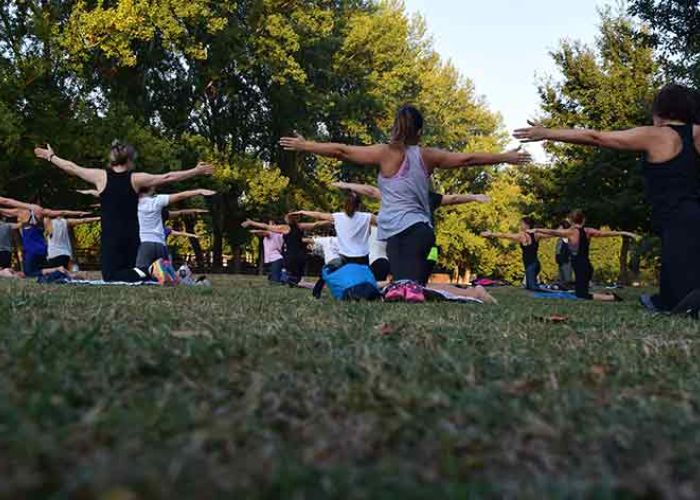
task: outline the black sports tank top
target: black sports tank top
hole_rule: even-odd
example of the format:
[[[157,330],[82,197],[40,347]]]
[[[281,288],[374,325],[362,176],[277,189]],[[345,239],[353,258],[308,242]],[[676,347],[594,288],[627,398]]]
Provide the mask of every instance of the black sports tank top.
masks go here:
[[[101,208],[102,240],[110,242],[136,239],[138,241],[139,236],[138,213],[138,196],[132,185],[132,172],[116,173],[112,171],[107,171],[107,181],[105,189],[100,196]]]
[[[286,255],[295,256],[301,256],[305,254],[305,246],[303,241],[304,233],[298,226],[292,226],[289,233],[285,234],[283,238],[284,240],[284,251]]]
[[[643,171],[646,182],[647,198],[652,208],[652,221],[656,230],[671,218],[680,204],[688,200],[700,200],[700,155],[696,149],[693,136],[693,125],[687,124],[685,125],[668,125],[682,138],[682,151],[674,158],[664,163],[651,163],[645,157],[642,161]]]
[[[526,245],[520,244],[522,252],[523,264],[527,267],[532,264],[536,263],[538,261],[538,257],[539,243],[533,234],[526,233],[530,241],[530,245]]]
[[[588,260],[590,252],[590,241],[588,236],[584,228],[577,228],[579,235],[579,240],[577,249],[572,249],[573,258],[578,260],[584,259]]]

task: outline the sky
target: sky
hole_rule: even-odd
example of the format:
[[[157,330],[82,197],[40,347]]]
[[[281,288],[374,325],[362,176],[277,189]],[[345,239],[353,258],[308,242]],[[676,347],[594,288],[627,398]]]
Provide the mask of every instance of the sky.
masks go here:
[[[536,115],[539,108],[537,89],[537,76],[556,75],[556,70],[549,54],[562,39],[578,40],[588,43],[594,43],[599,24],[598,9],[610,2],[603,0],[405,0],[407,11],[420,13],[426,19],[428,30],[434,41],[437,52],[445,59],[450,59],[463,75],[474,82],[477,93],[484,96],[491,110],[500,113],[509,132],[526,124],[526,120]],[[538,161],[544,161],[546,156],[539,145],[527,147]]]

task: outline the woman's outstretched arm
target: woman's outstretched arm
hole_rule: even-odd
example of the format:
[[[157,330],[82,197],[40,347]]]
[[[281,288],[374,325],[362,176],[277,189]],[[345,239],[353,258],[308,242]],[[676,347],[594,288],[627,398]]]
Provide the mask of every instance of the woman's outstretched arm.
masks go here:
[[[197,239],[201,239],[201,237],[195,234],[186,232],[176,231],[175,232],[174,230],[170,232],[170,236],[181,237],[185,237]]]
[[[491,200],[489,196],[481,194],[463,194],[459,195],[443,195],[441,206],[447,206],[464,204],[471,203],[489,203]]]
[[[639,236],[634,233],[625,231],[611,231],[594,229],[590,228],[586,228],[586,232],[589,237],[596,237],[600,238],[609,237],[628,237],[636,240]]]
[[[520,148],[515,149],[502,153],[483,153],[479,152],[471,153],[456,153],[434,148],[425,148],[423,151],[423,159],[429,169],[442,168],[460,168],[467,167],[506,164],[520,165],[530,163],[532,159],[530,154]]]
[[[370,185],[362,184],[351,183],[341,182],[335,182],[331,186],[341,189],[352,191],[360,195],[364,196],[378,200],[381,200],[381,194],[380,190],[376,187]]]
[[[504,233],[496,232],[486,231],[481,233],[481,236],[486,238],[493,239],[505,239],[520,243],[524,242],[523,241],[523,235],[519,233]]]
[[[206,197],[212,196],[216,194],[216,191],[205,189],[197,189],[168,195],[169,197],[169,204],[173,204],[189,199],[199,196]]]
[[[312,211],[306,211],[302,210],[294,212],[288,215],[295,216],[300,216],[307,217],[321,221],[328,221],[333,222],[333,215],[329,213],[320,212]]]
[[[43,216],[50,218],[67,217],[81,217],[91,215],[91,212],[84,211],[66,210],[56,210],[43,208],[42,210]]]
[[[170,217],[183,216],[194,215],[207,214],[211,212],[207,209],[183,209],[181,210],[173,210],[169,212]]]
[[[46,148],[35,148],[34,151],[36,157],[47,161],[70,175],[77,177],[92,184],[97,188],[98,192],[101,192],[106,184],[106,171],[102,169],[86,168],[80,166],[71,161],[65,160],[57,156],[48,143]]]
[[[343,161],[359,165],[374,166],[380,165],[382,160],[386,155],[387,145],[357,146],[353,146],[337,143],[324,143],[305,140],[300,134],[293,137],[284,137],[280,139],[280,145],[287,151],[293,151],[304,152],[337,159]]]
[[[524,143],[547,141],[545,140],[588,146],[639,152],[647,152],[651,144],[659,141],[663,129],[659,127],[647,126],[618,131],[602,131],[586,129],[551,129],[532,121],[528,121],[530,127],[514,130],[514,137]]]
[[[211,176],[214,172],[214,166],[200,161],[197,166],[189,170],[175,171],[157,175],[144,173],[135,173],[132,178],[133,185],[136,191],[146,188],[156,187],[189,179],[198,176]]]
[[[290,229],[289,225],[271,225],[263,223],[257,222],[249,219],[240,224],[244,228],[253,228],[262,230],[281,234],[285,234],[289,233]]]
[[[531,234],[538,236],[552,237],[567,238],[571,237],[572,233],[571,229],[563,229],[561,230],[557,229],[553,229],[536,228],[528,231]]]

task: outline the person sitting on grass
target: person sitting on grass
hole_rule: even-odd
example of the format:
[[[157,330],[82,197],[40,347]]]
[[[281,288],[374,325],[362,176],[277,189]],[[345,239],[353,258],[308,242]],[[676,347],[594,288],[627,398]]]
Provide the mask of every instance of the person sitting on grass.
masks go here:
[[[138,204],[139,200],[138,193],[147,188],[156,187],[204,175],[212,175],[215,168],[211,165],[200,162],[197,166],[189,170],[179,171],[156,175],[133,171],[137,154],[133,146],[114,140],[109,151],[109,162],[108,169],[84,168],[75,163],[58,157],[49,144],[46,148],[37,147],[34,151],[36,157],[47,161],[70,175],[78,177],[93,185],[100,197],[101,217],[101,267],[103,279],[109,282],[137,282],[149,280],[149,276],[135,266],[139,245]]]
[[[47,256],[47,267],[51,268],[62,267],[66,269],[70,269],[70,264],[73,259],[73,251],[70,234],[70,228],[85,224],[95,223],[100,221],[100,217],[76,218],[66,218],[62,216],[58,217],[44,217],[45,228],[48,235]]]
[[[377,281],[383,281],[387,279],[390,271],[386,250],[386,242],[378,240],[378,228],[373,224],[370,235],[370,265]],[[451,194],[443,195],[430,190],[429,199],[431,219],[435,228],[435,211],[441,207],[453,206],[470,203],[489,203],[490,199],[487,195],[479,194]],[[344,182],[334,182],[333,186],[340,189],[349,190],[372,199],[381,200],[381,191],[376,187],[370,185]],[[433,246],[428,255],[426,266],[426,275],[425,282],[428,282],[438,261],[439,251],[438,246]]]
[[[284,259],[283,258],[284,239],[282,234],[276,232],[257,229],[259,230],[250,230],[251,234],[259,235],[262,239],[263,251],[263,262],[267,269],[268,275],[268,280],[272,283],[282,283],[282,275]],[[267,224],[271,226],[274,225],[274,221],[270,220]]]
[[[700,208],[700,122],[696,93],[681,85],[671,84],[665,86],[658,92],[652,107],[652,124],[624,130],[608,131],[582,129],[553,129],[531,121],[528,126],[514,131],[514,137],[524,143],[549,141],[640,153],[642,157],[642,171],[646,181],[647,198],[650,205],[652,226],[662,240],[660,285],[658,294],[651,296],[644,294],[639,299],[646,310],[671,312],[689,295],[700,288]]]
[[[175,271],[172,266],[166,240],[166,231],[163,220],[163,213],[169,205],[184,201],[199,196],[206,197],[216,195],[215,191],[204,189],[193,190],[167,195],[156,195],[154,186],[141,189],[139,194],[138,213],[140,243],[137,254],[136,267],[145,273],[158,277],[162,280],[175,275]],[[163,267],[163,269],[150,269],[154,265]]]
[[[520,245],[525,274],[525,289],[537,292],[540,288],[538,277],[541,270],[541,265],[538,254],[539,248],[539,241],[543,238],[548,238],[551,236],[537,233],[534,234],[529,232],[534,228],[534,222],[532,218],[526,216],[521,219],[520,226],[520,232],[516,233],[502,233],[487,231],[481,233],[481,237],[497,239],[505,239],[516,242]]]
[[[573,269],[571,261],[572,256],[568,240],[567,238],[559,238],[556,244],[555,255],[555,259],[558,269],[558,275],[557,286],[563,290],[569,290],[574,281],[573,276]],[[557,229],[561,230],[570,228],[571,224],[566,220],[562,220]]]
[[[589,288],[593,277],[594,269],[590,261],[590,242],[591,238],[615,237],[622,237],[637,238],[636,234],[624,231],[606,231],[585,227],[586,218],[583,212],[575,209],[569,216],[570,228],[566,229],[533,229],[529,231],[533,234],[564,238],[568,240],[572,256],[572,263],[575,276],[575,296],[581,299],[611,302],[612,301],[621,301],[620,297],[613,293],[590,293]]]
[[[327,213],[301,210],[289,215],[312,218],[322,223],[334,226],[336,233],[338,249],[342,263],[351,263],[369,266],[370,238],[370,228],[377,223],[376,216],[368,212],[361,212],[361,197],[353,191],[347,191],[343,211],[332,213]]]
[[[285,224],[280,225],[260,223],[249,219],[243,222],[241,226],[245,228],[252,228],[282,234],[284,243],[283,251],[284,269],[287,274],[285,282],[291,286],[295,286],[299,284],[303,278],[307,255],[306,244],[304,241],[304,235],[305,231],[312,231],[321,227],[326,227],[331,224],[326,221],[320,221],[313,223],[305,223],[299,222],[298,217],[290,214],[285,216]]]

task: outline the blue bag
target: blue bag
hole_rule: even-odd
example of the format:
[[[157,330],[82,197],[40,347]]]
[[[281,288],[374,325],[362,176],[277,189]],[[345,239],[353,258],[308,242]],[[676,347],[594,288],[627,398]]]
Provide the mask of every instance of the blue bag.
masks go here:
[[[327,285],[333,297],[338,300],[378,300],[381,295],[376,279],[368,266],[357,264],[346,264],[340,267],[334,268],[325,265],[322,271],[321,281]]]

